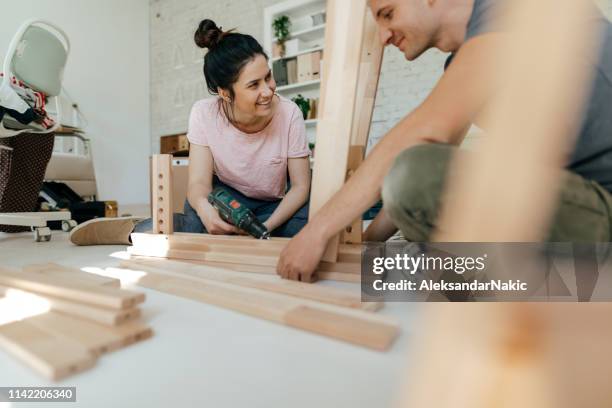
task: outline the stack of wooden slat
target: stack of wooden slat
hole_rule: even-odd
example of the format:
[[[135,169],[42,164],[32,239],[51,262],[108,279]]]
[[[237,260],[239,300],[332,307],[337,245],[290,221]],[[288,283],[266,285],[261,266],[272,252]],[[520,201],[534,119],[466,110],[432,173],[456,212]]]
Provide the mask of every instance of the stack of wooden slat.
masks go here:
[[[27,298],[41,301],[48,306],[48,311],[10,322],[10,314],[17,311],[9,309],[8,305],[0,306],[0,317],[9,317],[8,322],[0,325],[0,346],[11,354],[51,380],[57,380],[92,367],[100,355],[148,338],[152,335],[152,329],[138,320],[141,315],[139,305],[145,301],[144,293],[121,289],[119,280],[96,275],[55,264],[27,265],[22,271],[0,267],[0,293],[5,301],[14,296],[23,297],[23,308],[29,307]]]
[[[374,302],[362,302],[359,291],[352,292],[315,284],[285,280],[276,275],[274,266],[277,262],[279,250],[286,244],[285,240],[261,241],[250,239],[217,237],[204,234],[132,234],[133,246],[128,249],[132,259],[120,262],[122,268],[142,272],[138,282],[141,286],[182,297],[234,310],[242,313],[382,351],[389,348],[399,333],[399,326],[394,319],[375,313],[383,304]],[[360,254],[348,248],[341,248],[340,262],[322,266],[323,270],[318,272],[325,277],[351,281],[359,280],[359,266]]]

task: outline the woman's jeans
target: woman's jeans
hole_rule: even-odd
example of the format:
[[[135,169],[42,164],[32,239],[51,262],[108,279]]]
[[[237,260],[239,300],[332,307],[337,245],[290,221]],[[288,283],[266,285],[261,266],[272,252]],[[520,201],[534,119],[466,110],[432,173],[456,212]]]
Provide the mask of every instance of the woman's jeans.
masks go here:
[[[267,201],[250,198],[229,186],[223,183],[214,176],[213,183],[213,187],[223,187],[236,199],[243,205],[250,209],[261,222],[266,221],[278,206],[281,200]],[[175,232],[200,233],[207,233],[206,229],[197,213],[191,206],[187,200],[185,200],[184,209],[184,214],[176,213],[173,214],[173,228]],[[293,237],[304,227],[308,220],[309,203],[307,202],[287,221],[272,231],[271,235],[275,237]],[[152,219],[149,218],[139,223],[135,226],[134,232],[144,232],[152,230]]]

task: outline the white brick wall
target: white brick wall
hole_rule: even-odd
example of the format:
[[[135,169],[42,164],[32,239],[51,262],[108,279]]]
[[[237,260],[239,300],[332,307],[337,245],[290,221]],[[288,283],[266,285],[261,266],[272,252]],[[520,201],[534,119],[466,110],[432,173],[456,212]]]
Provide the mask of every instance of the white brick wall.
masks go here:
[[[259,41],[263,41],[263,8],[279,1],[272,0],[150,0],[151,73],[152,145],[153,152],[159,152],[159,136],[186,131],[189,111],[193,102],[207,95],[202,70],[202,51],[193,44],[193,34],[200,20],[204,18],[211,18],[226,29],[235,27],[241,32],[251,34]],[[408,63],[395,47],[388,47],[385,53],[370,135],[370,146],[374,143],[402,117],[423,101],[441,75],[446,55],[436,50],[429,51],[415,62]],[[603,10],[612,18],[612,0],[599,0]]]

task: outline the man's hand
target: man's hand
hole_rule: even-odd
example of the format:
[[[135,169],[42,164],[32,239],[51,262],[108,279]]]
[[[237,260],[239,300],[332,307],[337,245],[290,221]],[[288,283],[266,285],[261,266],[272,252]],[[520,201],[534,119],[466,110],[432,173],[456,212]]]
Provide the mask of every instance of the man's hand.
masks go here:
[[[281,253],[277,267],[277,272],[282,278],[306,282],[313,282],[317,280],[316,269],[325,251],[327,241],[313,232],[315,231],[307,225],[288,244]]]

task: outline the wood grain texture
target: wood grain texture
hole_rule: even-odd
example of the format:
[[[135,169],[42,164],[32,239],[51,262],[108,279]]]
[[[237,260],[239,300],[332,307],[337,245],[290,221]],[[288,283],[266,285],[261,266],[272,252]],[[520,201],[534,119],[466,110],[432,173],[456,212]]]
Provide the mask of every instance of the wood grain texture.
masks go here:
[[[94,366],[96,360],[95,356],[79,343],[63,336],[41,329],[27,319],[20,321],[0,325],[0,344],[7,352],[50,380],[56,381]]]
[[[34,294],[48,302],[51,310],[71,316],[88,320],[97,323],[106,325],[115,326],[141,317],[141,311],[139,308],[121,309],[111,309],[89,305],[87,304],[74,302],[53,296],[32,292],[26,292]],[[3,295],[13,288],[0,285],[0,296]]]
[[[227,236],[219,237],[208,234],[177,234],[165,235],[141,233],[131,233],[133,245],[127,249],[130,254],[136,256],[146,256],[176,259],[185,259],[212,262],[220,262],[240,264],[249,264],[261,266],[276,267],[281,252],[289,240],[273,240],[237,239]],[[361,257],[362,245],[340,245],[337,262],[320,262],[318,269],[323,272],[335,272],[360,274]]]
[[[120,288],[121,285],[119,280],[82,271],[76,268],[72,268],[55,263],[47,263],[25,265],[21,270],[28,272],[33,272],[45,274],[51,276],[61,277],[66,279],[85,284],[90,284],[94,286],[106,286],[116,288]]]
[[[163,260],[125,260],[120,263],[120,267],[135,270],[150,271],[156,273],[164,273],[182,277],[199,278],[211,280],[278,293],[330,304],[352,308],[374,311],[379,310],[383,305],[378,302],[361,302],[361,294],[327,287],[317,284],[289,281],[281,278],[277,275],[263,275],[247,274],[209,266],[189,264],[182,262]]]
[[[150,338],[153,334],[152,329],[141,322],[137,321],[131,321],[115,327],[111,327],[98,324],[81,319],[53,312],[50,312],[28,318],[28,322],[47,332],[53,333],[58,336],[62,336],[68,338],[84,347],[95,356],[107,353],[143,340]]]
[[[329,0],[326,7],[327,19],[324,42],[325,54],[323,70],[323,85],[321,91],[321,99],[316,134],[316,158],[314,164],[309,217],[310,221],[324,205],[344,184],[346,177],[348,156],[351,136],[355,115],[355,107],[363,38],[365,26],[366,0]],[[339,237],[335,236],[328,244],[323,260],[334,263],[337,259]]]
[[[172,191],[172,166],[171,162],[172,156],[167,154],[152,155],[151,168],[151,188],[153,232],[155,233],[172,234],[173,230],[173,214]]]
[[[377,350],[385,350],[389,348],[399,333],[399,326],[395,320],[374,313],[315,302],[275,293],[209,280],[194,280],[154,273],[149,273],[139,279],[138,284],[144,287],[233,310],[238,312],[283,324]],[[295,317],[300,307],[307,307],[325,314],[325,321],[319,322],[315,319]],[[329,325],[334,323],[338,325],[338,330],[330,330]],[[346,329],[358,321],[359,325],[355,328]],[[381,332],[381,336],[372,336],[373,331]],[[309,316],[313,316],[317,312],[311,312]]]
[[[46,276],[39,273],[29,272],[16,272],[0,267],[0,285],[56,297],[69,300],[75,302],[114,309],[129,309],[134,307],[138,304],[144,302],[145,298],[145,294],[126,290],[99,286],[86,285],[57,277]]]

